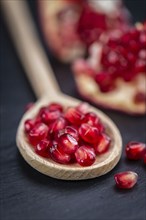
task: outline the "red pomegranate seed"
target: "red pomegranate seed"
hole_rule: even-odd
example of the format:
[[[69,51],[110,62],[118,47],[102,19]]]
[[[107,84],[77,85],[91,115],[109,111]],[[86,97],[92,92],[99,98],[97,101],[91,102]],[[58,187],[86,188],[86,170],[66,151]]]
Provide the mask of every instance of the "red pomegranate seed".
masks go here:
[[[86,114],[88,112],[89,108],[89,104],[85,102],[82,103],[76,107],[77,110],[84,114]]]
[[[144,154],[146,151],[146,144],[139,142],[129,142],[126,146],[126,155],[128,159],[133,160],[138,160],[143,158]]]
[[[95,161],[96,156],[94,150],[94,149],[89,146],[86,146],[84,145],[80,147],[76,150],[75,154],[76,160],[81,166],[91,166]]]
[[[99,121],[100,121],[99,117],[97,117],[97,115],[95,113],[91,112],[87,113],[86,113],[84,118],[83,123],[87,123],[92,126],[96,126],[94,127],[98,126]]]
[[[25,111],[27,111],[33,107],[34,105],[34,103],[30,102],[32,103],[28,103],[25,108]]]
[[[95,145],[94,146],[94,147],[96,154],[101,154],[107,152],[109,148],[111,141],[110,137],[103,133],[99,135],[98,139],[98,143]]]
[[[42,113],[41,116],[43,122],[48,125],[59,118],[61,115],[60,111],[56,110],[54,111],[50,111],[45,109]]]
[[[145,152],[144,159],[144,164],[146,164],[146,154]]]
[[[84,123],[80,126],[79,131],[79,133],[81,137],[85,142],[93,144],[93,143],[97,143],[98,141],[99,134],[99,130],[95,127],[93,127],[86,123]]]
[[[33,128],[35,124],[35,120],[33,119],[27,119],[24,123],[24,128],[26,133],[29,133],[32,128]]]
[[[35,149],[35,152],[39,155],[46,158],[49,158],[49,142],[50,144],[49,140],[41,140],[40,143],[38,143]]]
[[[115,87],[112,76],[111,74],[108,74],[108,72],[106,73],[99,73],[95,76],[95,80],[100,87],[100,90],[103,92],[107,92],[112,91]]]
[[[53,111],[57,110],[61,112],[63,112],[63,108],[61,104],[57,103],[51,103],[48,107],[49,111]]]
[[[33,128],[28,134],[28,138],[30,143],[34,146],[36,146],[41,140],[46,138],[48,134],[48,127],[43,123],[39,123],[37,124],[36,124]]]
[[[60,149],[64,152],[68,154],[72,154],[76,151],[78,147],[78,143],[76,139],[72,136],[69,134],[64,134],[60,136],[58,140],[58,145]]]
[[[50,128],[50,133],[54,133],[60,130],[64,129],[67,123],[65,119],[66,118],[60,117],[57,119],[55,120],[57,121],[55,121],[51,124],[49,128]]]
[[[65,117],[68,121],[74,125],[80,125],[82,123],[84,116],[84,114],[83,114],[75,108],[72,107],[68,109],[67,110],[65,114]]]
[[[70,162],[71,158],[71,156],[62,151],[60,148],[59,149],[57,144],[53,144],[50,148],[50,154],[52,159],[57,162],[63,164],[68,164]]]
[[[66,126],[64,130],[64,133],[69,134],[74,137],[77,141],[79,140],[79,136],[78,132],[74,127],[70,126]]]
[[[127,189],[131,189],[129,188],[135,187],[133,186],[137,183],[138,177],[137,173],[130,171],[125,171],[127,172],[122,172],[115,175],[114,177],[116,184],[118,188]]]
[[[136,93],[136,95],[134,97],[134,102],[137,103],[142,103],[146,102],[146,94],[142,92],[140,92]]]

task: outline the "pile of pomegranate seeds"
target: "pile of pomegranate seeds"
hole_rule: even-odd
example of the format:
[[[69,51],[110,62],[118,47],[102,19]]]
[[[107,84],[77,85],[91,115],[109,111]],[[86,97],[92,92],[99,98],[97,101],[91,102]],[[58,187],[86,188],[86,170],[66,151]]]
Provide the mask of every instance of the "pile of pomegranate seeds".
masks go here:
[[[95,76],[95,80],[98,84],[102,92],[107,92],[113,90],[115,87],[115,82],[117,78],[121,78],[125,81],[131,81],[139,74],[146,73],[146,61],[145,63],[146,57],[146,26],[145,24],[141,25],[141,29],[135,28],[131,28],[128,32],[124,33],[121,37],[115,38],[113,38],[113,37],[108,40],[107,44],[103,46],[102,54],[101,59],[102,71],[97,73]]]
[[[65,164],[70,164],[76,162],[82,166],[88,166],[92,165],[95,161],[97,155],[107,152],[110,146],[111,138],[105,133],[105,128],[100,119],[95,113],[89,111],[89,107],[86,103],[82,103],[75,107],[70,107],[66,109],[63,109],[63,106],[58,103],[52,103],[47,106],[41,108],[38,113],[36,117],[32,119],[27,119],[24,124],[25,132],[29,142],[34,148],[35,152],[39,155],[46,158],[51,158],[58,163]]]

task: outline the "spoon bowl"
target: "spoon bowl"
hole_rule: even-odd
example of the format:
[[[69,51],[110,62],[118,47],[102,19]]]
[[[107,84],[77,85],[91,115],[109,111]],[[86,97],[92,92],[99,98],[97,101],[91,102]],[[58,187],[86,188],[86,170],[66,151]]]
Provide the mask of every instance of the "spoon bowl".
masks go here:
[[[81,101],[66,95],[61,92],[53,73],[52,69],[37,36],[34,25],[31,18],[27,5],[24,1],[12,0],[14,1],[1,1],[4,16],[13,39],[16,48],[19,56],[29,80],[36,95],[39,99],[33,107],[25,113],[19,125],[17,133],[16,138],[17,145],[20,152],[24,159],[35,169],[44,174],[55,178],[67,180],[77,180],[94,178],[98,176],[102,175],[108,172],[115,167],[119,160],[121,155],[122,145],[122,141],[120,133],[118,129],[111,119],[99,110],[91,106],[89,110],[95,112],[99,117],[106,128],[106,133],[111,137],[112,141],[109,151],[106,153],[96,157],[96,160],[94,164],[88,167],[82,167],[77,164],[71,164],[67,165],[59,164],[50,159],[45,159],[41,157],[34,152],[34,148],[28,143],[24,130],[24,123],[26,119],[35,117],[41,107],[45,106],[52,102],[57,102],[66,107],[73,106],[77,106]]]
[[[20,123],[18,128],[16,141],[20,152],[24,159],[34,168],[40,172],[44,174],[58,179],[69,180],[77,180],[94,178],[105,174],[114,168],[120,159],[122,146],[122,142],[120,134],[117,128],[113,122],[105,114],[93,107],[89,105],[89,111],[95,112],[100,118],[102,122],[106,128],[106,133],[112,138],[111,146],[107,153],[101,155],[96,157],[96,160],[94,164],[88,167],[82,167],[76,163],[67,165],[55,163],[52,159],[47,159],[43,158],[35,153],[34,149],[28,142],[24,130],[24,121],[29,118],[32,118],[36,116],[40,108],[51,103],[55,99],[51,100],[46,97],[40,100],[29,110],[25,113]],[[77,106],[80,102],[80,101],[65,95],[59,95],[55,100],[55,102],[58,102],[66,107],[71,106]]]

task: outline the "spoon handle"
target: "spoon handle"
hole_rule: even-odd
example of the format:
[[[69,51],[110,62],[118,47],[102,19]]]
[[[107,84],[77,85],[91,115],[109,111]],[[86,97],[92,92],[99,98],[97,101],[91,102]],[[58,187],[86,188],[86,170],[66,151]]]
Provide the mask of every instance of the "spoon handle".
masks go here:
[[[26,73],[36,95],[39,98],[45,95],[52,97],[57,95],[60,91],[58,84],[54,76],[53,71],[49,63],[49,61],[45,54],[37,36],[36,30],[33,22],[26,2],[21,0],[12,0],[14,1],[2,0],[1,3],[5,18],[9,29],[13,39],[15,45]]]

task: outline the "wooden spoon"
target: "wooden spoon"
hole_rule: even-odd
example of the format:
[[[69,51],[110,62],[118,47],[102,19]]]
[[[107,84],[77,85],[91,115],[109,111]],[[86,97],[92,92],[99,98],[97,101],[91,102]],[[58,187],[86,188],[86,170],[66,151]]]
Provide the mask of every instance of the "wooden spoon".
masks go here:
[[[62,94],[56,81],[54,77],[53,72],[50,66],[47,58],[44,53],[36,34],[34,26],[25,1],[12,0],[14,1],[1,1],[3,10],[7,24],[10,30],[15,45],[22,63],[32,86],[36,95],[40,99],[36,103],[33,108],[27,111],[20,122],[17,133],[16,140],[18,148],[21,154],[27,162],[35,169],[44,174],[55,178],[67,180],[77,180],[94,178],[102,175],[108,172],[115,167],[119,160],[121,155],[122,143],[121,136],[118,129],[112,121],[103,113],[94,107],[90,107],[90,111],[94,112],[100,117],[103,124],[107,127],[107,131],[108,135],[112,138],[112,143],[110,148],[108,152],[100,156],[97,156],[96,160],[94,164],[88,167],[82,167],[77,164],[65,165],[59,164],[55,162],[50,159],[45,159],[41,157],[35,153],[33,148],[28,142],[26,136],[24,132],[24,121],[29,118],[33,118],[37,113],[42,106],[47,105],[52,102],[57,102],[61,103],[64,107],[70,106],[74,106],[79,105],[80,101],[64,94]]]

